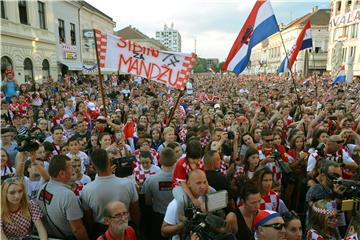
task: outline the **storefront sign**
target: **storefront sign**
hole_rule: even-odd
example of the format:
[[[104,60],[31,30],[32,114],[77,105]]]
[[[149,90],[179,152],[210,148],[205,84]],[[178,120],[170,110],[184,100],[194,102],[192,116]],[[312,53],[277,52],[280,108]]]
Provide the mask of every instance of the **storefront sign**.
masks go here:
[[[64,51],[64,59],[77,59],[77,54],[73,52],[68,52]]]
[[[360,23],[360,9],[354,9],[354,10],[345,14],[340,15],[332,17],[330,20],[329,24],[329,28],[337,28],[358,23]]]

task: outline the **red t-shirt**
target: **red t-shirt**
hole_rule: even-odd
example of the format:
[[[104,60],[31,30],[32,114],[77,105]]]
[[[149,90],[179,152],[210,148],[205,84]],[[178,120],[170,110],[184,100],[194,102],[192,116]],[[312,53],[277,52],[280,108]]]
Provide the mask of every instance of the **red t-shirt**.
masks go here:
[[[131,226],[127,226],[129,227],[125,230],[124,235],[124,240],[137,240],[137,238],[134,230]],[[105,233],[106,240],[111,240],[116,239],[114,238],[113,238],[108,229]],[[96,239],[99,240],[105,240],[102,236],[100,236]]]
[[[181,182],[187,181],[188,177],[188,174],[193,170],[191,166],[186,157],[182,158],[176,163],[176,164],[172,179],[172,187],[180,186],[181,184]],[[204,170],[204,165],[202,160],[201,159],[198,163],[197,168],[203,170]]]

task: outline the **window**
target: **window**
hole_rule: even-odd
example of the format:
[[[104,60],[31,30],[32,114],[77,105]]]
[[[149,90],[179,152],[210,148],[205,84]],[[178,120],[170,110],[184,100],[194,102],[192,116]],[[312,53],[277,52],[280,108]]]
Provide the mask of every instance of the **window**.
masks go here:
[[[321,47],[315,47],[315,53],[320,53]]]
[[[348,48],[344,47],[342,49],[342,62],[345,62],[346,60],[347,53],[347,49]]]
[[[12,68],[13,70],[13,64],[12,60],[8,57],[7,56],[3,56],[2,58],[1,56],[1,76],[3,80],[5,77],[5,73],[6,69],[10,70],[10,72]]]
[[[5,2],[2,0],[1,1],[1,18],[6,19],[8,19],[6,17],[5,6]]]
[[[71,31],[70,29],[71,44],[72,45],[76,45],[76,41],[75,28],[75,24],[71,23],[70,22]]]
[[[32,82],[33,80],[33,65],[31,59],[27,58],[24,61],[24,68],[25,82]]]
[[[351,26],[351,36],[352,40],[353,38],[357,38],[358,34],[358,32],[360,24],[358,23]]]
[[[46,80],[48,78],[50,74],[50,70],[49,63],[47,59],[44,59],[42,63],[43,79],[45,76]]]
[[[59,43],[65,43],[65,30],[64,21],[60,19],[58,19],[58,24],[59,24],[58,28],[59,34]]]
[[[44,2],[38,1],[38,5],[39,21],[39,27],[42,29],[46,29],[45,10],[45,4]]]
[[[27,7],[26,1],[22,0],[20,0],[18,3],[19,12],[20,22],[20,23],[24,24],[28,24]]]
[[[348,0],[347,3],[345,12],[349,12],[351,10],[352,0]]]
[[[351,57],[355,56],[356,48],[356,46],[351,46],[353,47],[350,47],[349,53],[349,57]]]

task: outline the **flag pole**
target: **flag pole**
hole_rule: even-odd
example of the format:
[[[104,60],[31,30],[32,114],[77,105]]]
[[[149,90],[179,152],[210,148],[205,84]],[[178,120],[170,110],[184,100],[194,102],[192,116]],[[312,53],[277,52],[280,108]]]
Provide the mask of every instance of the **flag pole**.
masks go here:
[[[100,87],[100,91],[103,104],[104,114],[105,117],[107,117],[107,110],[105,105],[105,101],[104,90],[102,78],[100,64],[100,58],[99,58],[97,42],[96,37],[96,31],[94,28],[93,31],[95,42],[95,47],[97,63],[98,71],[98,79]]]
[[[301,108],[300,99],[297,88],[296,89],[296,84],[293,72],[291,69],[292,68],[287,67],[288,70],[289,68],[290,75],[294,88],[297,99],[298,107],[299,105],[299,110],[301,117],[303,117],[303,113]],[[282,35],[281,30],[279,32],[283,48],[284,48],[285,53],[288,64],[290,63],[287,51],[286,50],[286,49]],[[305,129],[305,125],[304,127],[304,131],[306,131]],[[279,28],[280,30],[280,25]]]
[[[318,95],[317,80],[317,74],[315,70],[316,69],[315,60],[314,53],[315,55],[314,49],[312,49],[312,53],[313,69],[314,69],[313,71],[314,77],[315,91],[315,95],[317,102],[318,100]]]
[[[177,108],[179,104],[180,100],[180,98],[184,95],[185,91],[185,89],[181,90],[174,106],[169,115],[166,125],[168,127],[170,124]]]

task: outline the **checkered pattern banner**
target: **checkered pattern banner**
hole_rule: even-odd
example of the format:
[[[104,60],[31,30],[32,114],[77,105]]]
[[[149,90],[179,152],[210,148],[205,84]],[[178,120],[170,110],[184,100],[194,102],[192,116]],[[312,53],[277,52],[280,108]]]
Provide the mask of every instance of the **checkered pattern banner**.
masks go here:
[[[121,37],[101,32],[100,30],[96,30],[96,40],[100,63],[100,69],[108,71],[118,71],[147,78],[178,89],[183,90],[190,75],[194,64],[195,64],[196,54],[187,54],[176,52],[162,51],[143,46],[135,42],[121,38]]]

